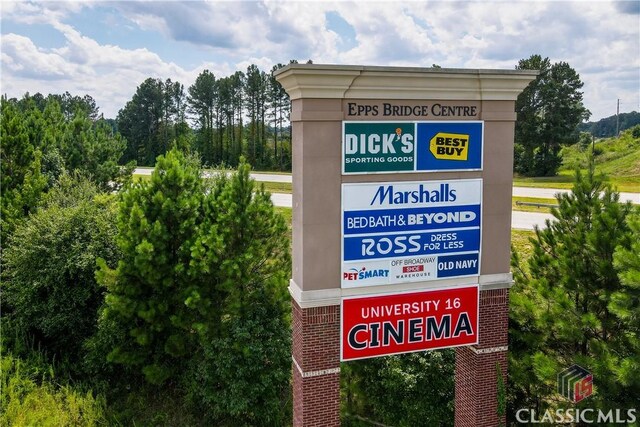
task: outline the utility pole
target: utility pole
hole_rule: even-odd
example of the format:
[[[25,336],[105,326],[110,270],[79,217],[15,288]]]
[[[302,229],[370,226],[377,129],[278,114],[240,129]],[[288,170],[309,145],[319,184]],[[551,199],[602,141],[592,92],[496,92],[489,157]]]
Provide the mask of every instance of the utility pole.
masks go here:
[[[620,99],[617,99],[617,103],[616,120],[616,137],[620,136],[619,135],[619,109]]]

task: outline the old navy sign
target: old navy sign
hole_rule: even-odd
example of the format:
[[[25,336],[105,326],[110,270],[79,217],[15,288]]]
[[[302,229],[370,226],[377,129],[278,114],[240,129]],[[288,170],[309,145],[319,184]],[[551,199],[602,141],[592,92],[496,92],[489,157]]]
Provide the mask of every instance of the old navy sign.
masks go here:
[[[478,340],[478,285],[472,286],[388,295],[361,297],[343,298],[341,309],[341,361],[428,350],[476,344]]]
[[[342,146],[343,162],[343,174],[415,172],[482,170],[483,149],[483,121],[450,122],[364,122],[344,121],[343,126]]]
[[[342,259],[341,286],[346,288],[428,281],[450,278],[479,275],[480,264],[482,180],[477,179],[457,180],[342,184]]]

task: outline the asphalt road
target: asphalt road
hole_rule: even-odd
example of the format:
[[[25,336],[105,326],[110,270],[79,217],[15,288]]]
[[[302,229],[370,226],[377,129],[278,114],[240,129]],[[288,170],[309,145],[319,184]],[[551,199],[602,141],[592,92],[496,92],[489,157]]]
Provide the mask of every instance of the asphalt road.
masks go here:
[[[550,214],[515,211],[512,212],[512,228],[518,229],[533,230],[535,226],[544,227],[546,219],[550,219],[554,218]],[[555,194],[569,192],[569,190],[540,188],[520,187],[513,187],[513,196],[540,198],[554,198]],[[269,182],[292,183],[292,175],[286,174],[252,173],[252,177],[257,181]],[[292,198],[291,194],[281,193],[272,193],[272,199],[275,206],[292,208]],[[622,201],[630,201],[635,204],[640,204],[640,192],[636,193],[628,193],[620,193]],[[153,169],[149,168],[137,168],[134,173],[142,175],[150,175]]]
[[[548,214],[516,211],[512,211],[512,228],[528,230],[533,230],[535,225],[537,225],[541,228],[544,228],[546,219],[553,219],[552,215]],[[272,200],[275,206],[292,208],[292,198],[291,194],[277,193],[272,193]]]

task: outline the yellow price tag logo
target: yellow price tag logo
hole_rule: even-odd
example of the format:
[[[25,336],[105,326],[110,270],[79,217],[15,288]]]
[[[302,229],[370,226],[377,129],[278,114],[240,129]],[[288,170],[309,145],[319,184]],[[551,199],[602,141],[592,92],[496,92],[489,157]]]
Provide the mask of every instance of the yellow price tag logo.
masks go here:
[[[450,160],[465,161],[468,159],[469,145],[469,135],[462,134],[446,133],[440,133],[436,134],[430,141],[430,151],[436,159],[445,160]]]

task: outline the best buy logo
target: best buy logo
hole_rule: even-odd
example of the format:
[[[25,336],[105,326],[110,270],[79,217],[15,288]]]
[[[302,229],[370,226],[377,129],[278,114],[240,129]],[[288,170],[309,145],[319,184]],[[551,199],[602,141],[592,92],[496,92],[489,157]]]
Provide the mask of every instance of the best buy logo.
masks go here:
[[[430,151],[436,159],[445,160],[452,160],[465,161],[468,159],[469,145],[469,135],[465,134],[446,133],[440,132],[435,135],[430,141]]]

